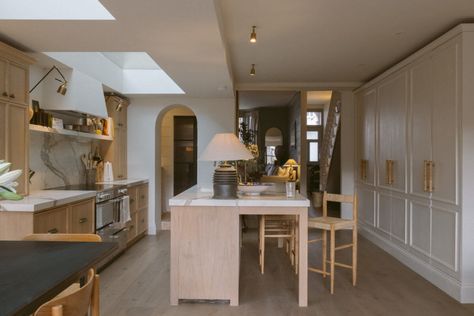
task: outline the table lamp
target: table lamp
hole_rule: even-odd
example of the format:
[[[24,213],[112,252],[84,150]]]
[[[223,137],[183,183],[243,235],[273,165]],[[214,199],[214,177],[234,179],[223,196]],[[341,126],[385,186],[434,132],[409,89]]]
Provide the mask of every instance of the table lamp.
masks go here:
[[[200,156],[199,160],[204,161],[215,161],[220,162],[214,173],[213,178],[214,199],[233,199],[237,198],[237,191],[238,179],[236,169],[227,162],[229,161],[242,160],[248,160],[254,158],[247,148],[239,141],[235,134],[231,133],[217,133],[212,139]]]

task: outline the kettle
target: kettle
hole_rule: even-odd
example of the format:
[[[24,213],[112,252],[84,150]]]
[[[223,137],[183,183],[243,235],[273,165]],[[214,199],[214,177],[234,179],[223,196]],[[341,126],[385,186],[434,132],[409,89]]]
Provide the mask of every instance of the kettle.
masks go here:
[[[107,161],[104,166],[104,172],[103,181],[106,182],[113,182],[114,180],[112,164],[111,162]]]

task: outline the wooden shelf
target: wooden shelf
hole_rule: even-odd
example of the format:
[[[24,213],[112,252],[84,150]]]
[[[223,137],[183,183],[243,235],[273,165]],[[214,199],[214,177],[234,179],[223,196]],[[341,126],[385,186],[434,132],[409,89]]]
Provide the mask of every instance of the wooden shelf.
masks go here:
[[[110,141],[114,140],[112,136],[107,136],[95,134],[76,131],[72,130],[62,129],[55,129],[39,125],[30,124],[29,127],[30,131],[34,131],[38,132],[49,133],[58,134],[68,136],[87,138],[101,140]]]

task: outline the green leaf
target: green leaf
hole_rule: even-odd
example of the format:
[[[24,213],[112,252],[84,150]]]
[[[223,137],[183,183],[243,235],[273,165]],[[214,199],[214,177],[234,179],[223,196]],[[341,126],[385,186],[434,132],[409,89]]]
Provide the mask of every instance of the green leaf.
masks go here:
[[[20,195],[12,192],[4,191],[0,191],[0,198],[7,200],[19,200],[23,199],[23,196]]]

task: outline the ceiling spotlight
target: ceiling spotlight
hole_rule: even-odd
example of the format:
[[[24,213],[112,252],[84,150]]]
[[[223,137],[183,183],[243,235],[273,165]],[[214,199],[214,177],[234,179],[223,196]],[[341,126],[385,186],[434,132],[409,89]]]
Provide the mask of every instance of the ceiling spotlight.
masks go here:
[[[252,31],[250,35],[250,42],[252,43],[256,43],[257,41],[256,26],[252,26]]]
[[[255,64],[252,64],[251,71],[250,69],[250,74],[251,76],[255,76],[256,72],[255,68]]]

